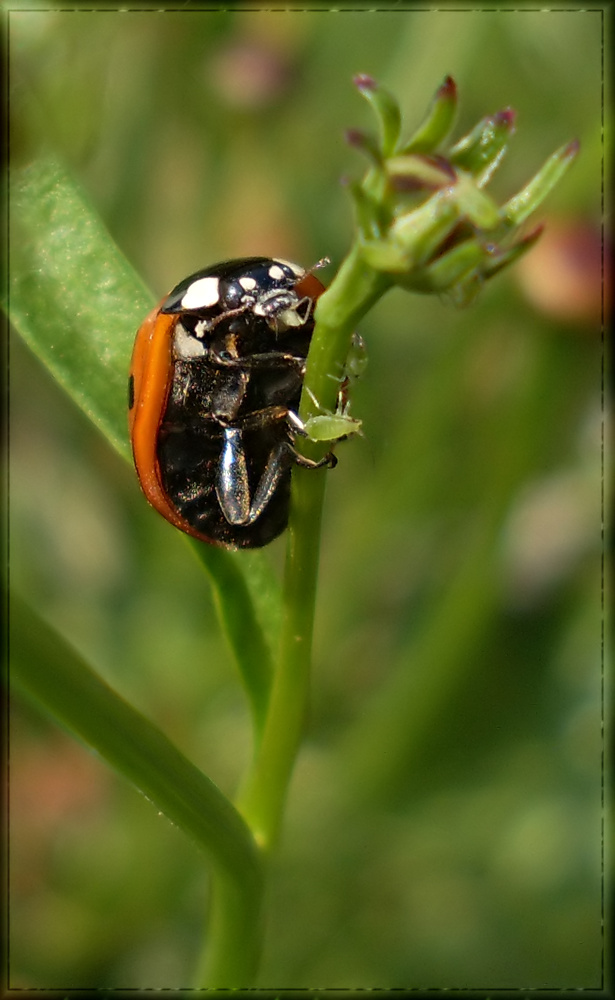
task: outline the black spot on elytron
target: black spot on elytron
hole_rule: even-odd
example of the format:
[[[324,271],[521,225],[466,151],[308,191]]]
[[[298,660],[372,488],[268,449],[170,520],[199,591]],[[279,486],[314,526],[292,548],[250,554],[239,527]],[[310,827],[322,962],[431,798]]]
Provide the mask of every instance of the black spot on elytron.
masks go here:
[[[128,409],[131,410],[133,409],[135,399],[134,390],[134,376],[131,374],[128,381]]]

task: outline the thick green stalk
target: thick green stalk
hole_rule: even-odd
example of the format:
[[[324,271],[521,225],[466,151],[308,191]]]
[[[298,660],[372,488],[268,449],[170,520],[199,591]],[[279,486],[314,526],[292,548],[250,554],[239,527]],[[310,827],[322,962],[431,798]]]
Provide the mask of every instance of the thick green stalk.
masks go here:
[[[212,873],[210,887],[211,899],[207,924],[207,934],[201,965],[197,972],[196,980],[198,989],[246,989],[253,988],[262,953],[262,898],[258,898],[256,907],[250,908],[245,906],[245,894],[234,879],[228,877],[224,871],[216,868]]]
[[[258,846],[269,850],[275,841],[283,812],[286,793],[302,734],[308,697],[315,596],[319,551],[320,517],[325,481],[324,471],[298,469],[305,481],[299,503],[294,505],[291,516],[280,650],[280,664],[275,676],[264,735],[246,793],[239,805],[251,828]],[[233,954],[233,943],[241,949],[248,940],[256,948],[248,963],[257,968],[261,934],[261,928],[256,926],[252,935],[240,933],[245,911],[236,895],[236,887],[227,878],[213,877],[209,927],[209,941],[199,982],[208,987],[247,987],[253,985],[252,979],[239,983],[235,975],[228,976],[242,956]]]
[[[298,491],[298,502],[293,505],[289,527],[289,541],[285,575],[282,628],[278,661],[263,738],[244,793],[240,798],[239,807],[247,820],[259,845],[268,850],[273,846],[279,829],[288,785],[302,735],[308,698],[315,597],[319,550],[320,520],[326,473],[302,469],[297,471],[302,481]]]
[[[355,243],[331,285],[318,301],[316,309],[316,324],[307,362],[305,386],[301,401],[300,416],[304,420],[318,413],[312,395],[323,409],[335,409],[339,382],[343,375],[353,331],[360,320],[393,283],[388,275],[374,270],[364,263],[359,244]],[[307,455],[311,453],[306,442],[305,451]]]
[[[298,468],[294,470],[288,545],[283,596],[283,615],[279,654],[262,742],[256,754],[253,768],[239,801],[239,807],[252,829],[258,844],[268,851],[274,845],[280,828],[287,791],[303,732],[308,702],[322,507],[326,480],[324,472]],[[300,413],[304,420],[318,412],[312,397],[324,408],[334,409],[352,333],[357,322],[390,285],[389,279],[366,268],[356,246],[342,266],[332,285],[318,302],[316,326],[308,359],[305,383],[309,392],[303,392]],[[323,445],[305,441],[304,452],[316,458],[322,453]]]

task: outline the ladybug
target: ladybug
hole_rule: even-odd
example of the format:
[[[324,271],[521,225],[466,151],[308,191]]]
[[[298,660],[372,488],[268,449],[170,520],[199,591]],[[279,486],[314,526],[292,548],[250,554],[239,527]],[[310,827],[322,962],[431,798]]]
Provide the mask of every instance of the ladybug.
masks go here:
[[[305,363],[314,326],[314,304],[325,288],[312,272],[285,260],[261,256],[220,262],[187,277],[146,317],[136,336],[129,377],[129,421],[134,461],[141,486],[149,502],[172,524],[201,541],[233,549],[260,547],[275,539],[287,526],[292,463],[314,469],[337,462],[331,453],[317,463],[299,455],[294,446],[295,436],[306,433],[297,413],[305,371]]]

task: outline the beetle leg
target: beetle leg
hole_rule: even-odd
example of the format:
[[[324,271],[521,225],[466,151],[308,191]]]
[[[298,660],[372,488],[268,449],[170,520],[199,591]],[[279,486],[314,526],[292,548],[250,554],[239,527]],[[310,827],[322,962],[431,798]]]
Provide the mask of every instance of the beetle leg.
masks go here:
[[[317,461],[309,459],[299,453],[289,444],[287,446],[293,457],[293,461],[302,467],[310,469],[316,469],[326,467],[331,468],[335,468],[338,462],[337,457],[331,452],[327,453],[322,459]]]
[[[271,424],[275,420],[285,420],[292,432],[303,437],[310,437],[302,420],[293,410],[280,405],[272,406],[253,412],[242,419],[242,429],[247,430],[258,428],[266,424]],[[280,447],[289,451],[296,463],[308,468],[319,468],[327,465],[332,469],[337,463],[337,459],[332,453],[328,453],[322,460],[315,462],[306,458],[296,451],[290,442],[282,441]]]
[[[223,444],[216,486],[217,497],[224,516],[230,525],[241,526],[252,524],[262,513],[275,493],[281,477],[293,460],[289,448],[284,441],[272,451],[252,499],[250,495],[246,459],[241,428],[227,426],[223,433]]]
[[[223,432],[223,446],[217,474],[216,491],[220,507],[228,523],[232,525],[243,525],[251,523],[251,508],[246,459],[241,429],[234,427],[226,427]]]
[[[223,367],[240,367],[241,369],[278,367],[282,363],[296,367],[302,374],[305,367],[305,357],[298,356],[279,351],[273,351],[245,356],[234,357],[209,349],[209,356],[214,363]]]
[[[336,457],[329,453],[321,461],[315,461],[300,455],[288,441],[281,441],[271,452],[252,499],[250,495],[246,458],[241,428],[236,427],[226,427],[223,432],[223,447],[217,475],[216,492],[222,513],[230,525],[243,526],[254,523],[263,512],[274,495],[283,474],[293,462],[305,468],[316,469],[326,466],[333,467],[337,462]]]
[[[292,463],[298,464],[305,468],[314,469],[325,467],[332,467],[338,462],[334,455],[329,454],[319,461],[315,461],[300,455],[288,441],[281,441],[272,451],[251,503],[248,523],[255,521],[265,509],[277,489],[280,478]]]

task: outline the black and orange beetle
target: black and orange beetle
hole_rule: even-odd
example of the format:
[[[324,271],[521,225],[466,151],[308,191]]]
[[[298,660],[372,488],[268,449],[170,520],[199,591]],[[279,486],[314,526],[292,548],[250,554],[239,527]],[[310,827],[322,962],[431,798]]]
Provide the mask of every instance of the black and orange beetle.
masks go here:
[[[296,434],[305,433],[297,413],[314,321],[314,304],[325,288],[313,273],[282,259],[253,257],[221,262],[187,277],[146,317],[136,336],[129,379],[129,421],[134,460],[141,486],[149,502],[172,524],[202,541],[235,549],[265,546],[287,526],[292,463],[312,468],[336,464],[332,454],[317,463],[300,456],[293,446]]]

